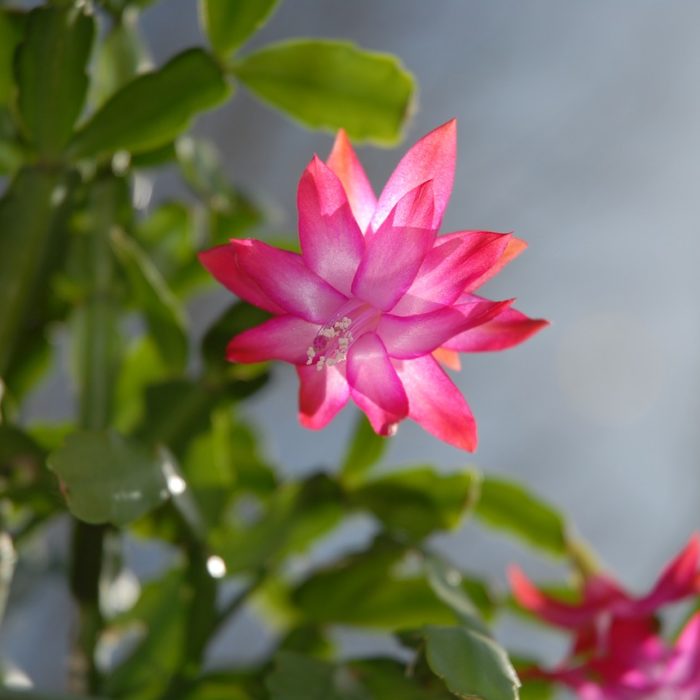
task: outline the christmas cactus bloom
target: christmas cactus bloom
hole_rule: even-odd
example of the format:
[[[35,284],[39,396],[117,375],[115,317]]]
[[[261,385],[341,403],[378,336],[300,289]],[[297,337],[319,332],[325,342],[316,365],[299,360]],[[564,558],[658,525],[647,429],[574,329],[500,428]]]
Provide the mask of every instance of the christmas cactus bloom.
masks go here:
[[[212,275],[240,298],[273,314],[270,320],[233,338],[226,351],[229,361],[246,363],[279,360],[295,364],[300,381],[300,421],[306,428],[322,429],[352,397],[379,435],[393,435],[399,422],[409,417],[438,438],[472,452],[477,444],[476,426],[470,408],[439,363],[458,368],[458,353],[506,349],[518,344],[546,325],[545,321],[531,319],[511,307],[512,301],[490,301],[473,293],[526,246],[512,235],[478,231],[464,231],[438,236],[438,230],[452,190],[456,153],[456,124],[454,119],[425,136],[403,157],[378,199],[345,134],[341,130],[326,164],[315,156],[303,173],[298,188],[300,254],[280,250],[253,239],[232,239],[228,244],[203,252],[199,258]]]
[[[573,641],[569,658],[554,671],[532,668],[524,671],[524,678],[537,677],[558,681],[573,689],[582,700],[698,700],[700,696],[700,613],[691,618],[674,644],[668,644],[659,634],[659,624],[655,613],[663,606],[700,593],[700,538],[696,533],[674,560],[667,565],[650,592],[642,596],[632,596],[611,578],[598,574],[588,577],[584,582],[582,599],[576,604],[565,603],[540,591],[514,566],[509,575],[514,597],[521,606],[552,625],[572,631]]]

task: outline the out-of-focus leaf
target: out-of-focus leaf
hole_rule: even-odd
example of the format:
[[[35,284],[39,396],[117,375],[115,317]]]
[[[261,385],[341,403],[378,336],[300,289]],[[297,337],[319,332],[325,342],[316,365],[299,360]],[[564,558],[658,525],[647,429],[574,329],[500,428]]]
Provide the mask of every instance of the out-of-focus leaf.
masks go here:
[[[372,698],[347,671],[330,663],[289,651],[282,651],[277,654],[274,670],[267,676],[266,685],[270,694],[270,700],[372,700]]]
[[[39,282],[39,276],[51,246],[52,223],[59,206],[61,176],[49,170],[28,168],[21,171],[14,180],[0,202],[0,297],[3,307],[0,317],[0,376],[5,376],[20,329],[31,307],[35,288]]]
[[[61,693],[57,694],[32,690],[11,688],[4,685],[0,685],[0,689],[2,689],[2,694],[3,700],[108,700],[103,697],[81,695],[65,694]],[[0,675],[0,683],[4,680]]]
[[[168,459],[165,454],[155,454],[127,441],[112,431],[94,432],[81,431],[68,437],[63,447],[51,454],[48,460],[48,467],[59,477],[68,506],[75,517],[92,524],[107,523],[123,526],[145,514],[168,497],[167,473]]]
[[[118,229],[113,229],[111,237],[112,246],[125,271],[129,281],[130,291],[139,308],[144,314],[154,341],[164,362],[173,370],[180,371],[184,369],[187,360],[188,342],[184,327],[184,317],[178,301],[155,266],[134,240]]]
[[[169,142],[164,145],[156,147],[152,149],[132,154],[131,161],[132,168],[141,168],[145,169],[158,167],[164,164],[172,161],[176,159],[175,142]]]
[[[100,105],[117,91],[131,80],[147,66],[147,56],[146,49],[138,32],[138,12],[125,12],[120,15],[119,21],[115,23],[98,47],[90,92],[91,104]]]
[[[94,31],[94,19],[77,6],[63,8],[44,6],[33,10],[28,16],[25,39],[17,51],[16,74],[18,89],[18,108],[28,137],[41,153],[51,156],[59,153],[68,142],[73,132],[73,127],[81,112],[85,99],[88,83],[86,68],[90,55]]]
[[[363,414],[360,414],[357,419],[355,429],[351,438],[349,447],[341,468],[341,479],[351,487],[363,481],[367,473],[381,458],[388,444],[386,439],[376,434]]]
[[[519,679],[504,649],[491,639],[473,630],[457,627],[447,627],[427,626],[424,631],[427,660],[433,671],[444,680],[450,690],[460,697],[488,700],[518,700]]]
[[[454,700],[454,696],[448,692],[443,683],[434,677],[426,679],[420,678],[400,663],[392,659],[384,658],[374,658],[348,662],[348,667],[353,676],[358,679],[367,690],[373,699],[420,700]]]
[[[186,129],[197,113],[220,104],[229,96],[230,89],[216,62],[202,49],[192,49],[178,55],[159,70],[141,75],[127,84],[108,100],[76,135],[70,145],[70,153],[75,158],[83,158],[121,150],[136,152],[148,151],[169,142]]]
[[[217,54],[226,55],[240,46],[255,32],[262,27],[269,18],[277,5],[278,0],[239,0],[235,3],[228,0],[200,0],[200,11],[204,27],[210,42]]]
[[[483,480],[480,487],[480,497],[475,509],[475,515],[485,523],[494,528],[501,529],[522,539],[529,544],[556,556],[565,556],[567,552],[566,539],[566,524],[562,516],[550,506],[519,485],[503,479],[487,477]]]
[[[404,122],[409,113],[415,86],[413,78],[394,56],[362,50],[349,42],[306,39],[270,45],[241,59],[232,67],[236,76],[259,97],[307,126],[332,130],[344,128],[352,138],[391,144],[399,139]]]
[[[279,488],[268,502],[261,517],[251,524],[236,522],[220,528],[212,533],[211,546],[226,562],[229,572],[252,570],[271,565],[287,555],[304,550],[316,539],[327,532],[338,523],[344,513],[337,488],[325,475],[315,475],[301,484],[290,484]]]
[[[126,660],[105,678],[104,691],[113,700],[154,700],[161,698],[171,678],[182,663],[186,637],[187,608],[191,601],[191,593],[185,585],[184,571],[176,568],[164,576],[147,584],[134,608],[113,621],[113,631],[135,626],[143,631],[143,638]]]
[[[353,503],[372,511],[389,529],[420,540],[436,530],[452,529],[457,526],[469,506],[473,501],[476,478],[472,472],[443,475],[428,467],[419,467],[388,474],[364,483],[352,492]]]
[[[307,621],[320,624],[343,624],[391,630],[398,630],[420,626],[426,623],[447,624],[454,622],[456,617],[448,607],[436,597],[424,577],[420,575],[400,576],[394,570],[406,554],[404,548],[388,541],[378,540],[370,550],[350,556],[316,573],[297,588],[292,599]]]
[[[11,103],[14,91],[14,81],[13,64],[15,51],[22,38],[26,14],[8,9],[0,9],[0,107]]]
[[[262,680],[252,674],[248,676],[241,673],[226,673],[220,672],[208,674],[194,682],[194,687],[185,691],[179,697],[183,700],[220,700],[224,699],[229,700],[269,700],[267,693],[264,688]]]

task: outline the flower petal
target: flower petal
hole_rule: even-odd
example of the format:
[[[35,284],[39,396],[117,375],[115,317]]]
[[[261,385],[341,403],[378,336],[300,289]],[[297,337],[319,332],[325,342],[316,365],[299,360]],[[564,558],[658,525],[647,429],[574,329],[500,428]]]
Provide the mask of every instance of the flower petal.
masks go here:
[[[200,252],[198,256],[200,261],[203,265],[214,277],[218,281],[240,298],[258,307],[276,314],[284,313],[284,309],[267,296],[255,281],[239,267],[235,248],[229,244],[225,244]]]
[[[500,302],[476,299],[469,303],[444,307],[428,313],[411,316],[399,316],[388,314],[383,315],[377,327],[377,333],[382,339],[390,356],[395,358],[406,359],[414,358],[431,353],[455,335],[486,322],[493,318],[513,302],[509,300]]]
[[[461,363],[460,358],[457,352],[442,347],[432,351],[432,356],[440,363],[446,367],[453,370],[458,371],[461,369]]]
[[[395,305],[411,284],[435,238],[435,230],[421,226],[432,219],[433,197],[431,183],[425,183],[407,193],[397,205],[378,231],[367,236],[365,252],[352,284],[352,294],[382,310],[389,310]],[[407,226],[400,223],[412,219],[417,223],[413,226]]]
[[[651,592],[636,602],[631,606],[634,614],[639,615],[651,614],[663,605],[690,596],[699,592],[698,583],[698,566],[700,558],[700,535],[694,534],[687,545],[665,569]]]
[[[324,323],[327,319],[332,317],[339,307],[346,302],[346,298],[308,268],[299,254],[278,249],[256,240],[241,240],[233,239],[230,244],[235,249],[239,268],[258,285],[264,294],[287,312],[313,322]]]
[[[444,344],[445,349],[461,352],[473,352],[496,351],[510,348],[523,342],[536,333],[549,325],[548,321],[540,319],[532,319],[514,308],[506,308],[490,321],[470,329],[453,337]]]
[[[674,647],[674,654],[669,664],[667,672],[668,680],[680,684],[691,684],[696,693],[700,690],[700,613],[695,613],[686,623]]]
[[[347,295],[364,250],[364,239],[350,208],[346,194],[341,183],[334,173],[316,155],[300,178],[297,199],[299,222],[299,234],[303,259],[310,269],[337,289]]]
[[[349,397],[349,389],[347,381],[341,370],[336,366],[320,370],[315,366],[297,366],[297,372],[300,380],[299,399],[299,422],[308,429],[319,430],[326,426],[345,405]]]
[[[411,360],[395,360],[394,364],[408,397],[410,418],[420,424],[426,431],[440,439],[458,448],[473,452],[477,446],[477,431],[475,422],[469,406],[459,391],[432,356],[426,356]]]
[[[470,280],[469,286],[465,288],[465,291],[470,291],[476,289],[487,281],[495,276],[504,267],[522,253],[527,247],[527,243],[520,239],[511,236],[506,247],[499,259],[479,276],[474,279]]]
[[[375,432],[381,435],[389,435],[393,433],[396,424],[408,414],[408,401],[403,387],[380,338],[375,333],[366,333],[351,345],[347,358],[347,378],[350,385],[352,398],[366,414]]]
[[[392,312],[402,315],[424,313],[455,302],[465,289],[471,286],[501,259],[512,238],[511,234],[504,234],[480,231],[466,231],[438,237],[435,241],[433,248],[428,252],[413,282]]]
[[[332,150],[327,161],[328,167],[334,172],[341,182],[345,190],[354,216],[362,232],[366,231],[375,210],[377,201],[373,189],[359,160],[356,155],[344,130],[341,129],[338,133]]]
[[[232,362],[249,363],[260,362],[274,359],[288,362],[299,365],[307,362],[307,349],[311,346],[320,326],[294,316],[287,315],[273,318],[255,327],[240,333],[231,340],[227,349],[227,359]]]
[[[424,182],[432,180],[434,184],[435,202],[432,223],[434,229],[438,229],[451,194],[454,177],[456,158],[456,120],[453,119],[429,133],[417,142],[403,157],[390,177],[379,199],[371,224],[371,230],[377,231],[398,201],[414,188]]]

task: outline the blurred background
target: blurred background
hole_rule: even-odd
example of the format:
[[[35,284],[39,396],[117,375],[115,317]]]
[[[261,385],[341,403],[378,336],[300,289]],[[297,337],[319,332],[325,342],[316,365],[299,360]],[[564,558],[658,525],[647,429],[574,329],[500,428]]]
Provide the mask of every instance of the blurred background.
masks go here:
[[[529,250],[481,291],[493,298],[518,297],[517,307],[529,315],[550,319],[552,326],[521,347],[506,352],[464,357],[462,371],[453,377],[470,402],[480,428],[480,450],[472,457],[441,443],[406,421],[392,441],[385,463],[432,463],[450,470],[472,464],[489,473],[510,474],[564,511],[609,567],[634,590],[646,590],[661,567],[698,527],[700,334],[696,295],[700,295],[700,198],[696,192],[700,178],[699,6],[693,2],[660,3],[647,0],[577,2],[500,0],[427,3],[420,0],[287,0],[250,47],[297,35],[340,37],[399,56],[418,79],[419,99],[403,143],[393,151],[361,146],[359,154],[378,192],[405,149],[427,131],[455,116],[459,123],[459,152],[455,188],[442,230],[484,229],[513,232],[530,244]],[[261,197],[271,214],[266,234],[294,235],[296,182],[314,152],[327,156],[333,136],[309,133],[264,107],[242,90],[228,106],[199,120],[196,132],[218,143],[233,181]],[[262,431],[270,457],[295,475],[336,464],[352,428],[356,409],[349,407],[323,433],[306,432],[296,424],[296,376],[292,368],[278,365],[272,383],[247,406]],[[36,658],[36,631],[62,623],[69,595],[44,580],[42,590],[25,591],[26,606],[11,606],[1,649],[48,688],[63,671],[52,653]],[[435,543],[458,564],[483,570],[504,584],[506,564],[517,560],[532,577],[559,575],[560,569],[528,556],[519,545],[466,524],[462,530]],[[182,47],[202,42],[192,0],[169,0],[145,11],[142,26],[158,66]],[[539,649],[554,659],[561,648],[557,640],[510,625],[496,632],[502,642],[524,653]],[[64,411],[64,379],[54,376],[32,397],[31,416],[54,417]],[[189,309],[194,332],[201,332],[232,300],[223,288],[201,299]],[[166,178],[156,186],[155,199],[171,194],[176,180]],[[158,557],[137,551],[133,559],[143,570]],[[368,641],[347,635],[347,649],[366,647]],[[367,537],[364,522],[347,539]],[[48,547],[62,546],[60,532]]]

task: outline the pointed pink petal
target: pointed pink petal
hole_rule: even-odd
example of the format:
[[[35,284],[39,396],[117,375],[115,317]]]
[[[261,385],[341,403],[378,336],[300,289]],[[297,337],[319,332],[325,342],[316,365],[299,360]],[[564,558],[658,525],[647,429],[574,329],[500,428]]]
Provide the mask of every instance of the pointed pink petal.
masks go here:
[[[591,624],[600,613],[605,611],[621,594],[616,587],[612,587],[603,595],[589,598],[578,604],[568,604],[557,600],[543,593],[535,587],[520,569],[515,566],[511,566],[508,571],[508,578],[513,595],[520,606],[552,624],[566,629],[578,629]]]
[[[394,364],[408,396],[410,418],[420,424],[426,431],[440,439],[458,448],[473,452],[477,446],[477,435],[476,424],[470,409],[464,398],[459,391],[432,356],[427,355],[413,360],[395,360]]]
[[[696,612],[686,623],[674,647],[675,653],[669,665],[666,675],[668,680],[680,684],[691,684],[696,692],[700,692],[700,612]]]
[[[469,291],[476,289],[495,276],[504,267],[522,253],[527,247],[527,243],[519,238],[511,237],[501,257],[491,267],[484,271],[481,275],[470,281],[469,285],[464,290]]]
[[[284,313],[284,309],[267,296],[254,280],[239,267],[235,249],[229,244],[225,244],[200,252],[198,255],[200,262],[214,277],[218,281],[240,298],[258,307],[276,314]]]
[[[339,367],[324,368],[319,371],[316,366],[302,366],[296,368],[300,380],[299,399],[299,421],[306,429],[319,430],[326,426],[345,405],[349,397],[349,388],[345,377]]]
[[[453,370],[458,371],[461,369],[461,362],[457,352],[442,347],[433,351],[432,356],[440,363],[446,367]]]
[[[432,248],[427,254],[412,284],[393,310],[395,314],[406,315],[429,312],[441,306],[452,304],[470,286],[501,260],[503,255],[512,239],[512,235],[480,231],[466,231],[438,237]]]
[[[698,592],[697,578],[700,555],[700,535],[694,534],[686,546],[679,554],[665,569],[651,592],[631,606],[634,613],[639,615],[650,614],[663,605],[689,596]]]
[[[332,150],[327,161],[328,166],[340,180],[345,190],[354,216],[362,232],[365,232],[374,213],[376,206],[376,196],[361,164],[355,153],[345,132],[342,128],[338,133]]]
[[[346,298],[308,268],[299,254],[278,249],[256,240],[234,240],[230,242],[236,253],[239,268],[251,279],[255,282],[265,295],[287,312],[313,322],[323,323],[333,316],[337,309],[346,302]]]
[[[379,230],[367,236],[365,252],[352,284],[352,294],[382,310],[390,310],[410,286],[435,238],[435,230],[421,226],[432,218],[432,188],[430,183],[425,183],[410,192],[399,202]],[[416,222],[412,227],[400,224],[410,218]]]
[[[511,301],[496,302],[485,300],[475,300],[470,303],[444,307],[428,313],[411,316],[398,316],[387,314],[382,316],[377,328],[377,333],[382,339],[391,358],[410,359],[431,353],[451,338],[469,329],[489,321],[510,305]]]
[[[451,193],[453,184],[456,158],[456,120],[451,120],[426,135],[413,146],[402,159],[390,177],[379,199],[371,224],[371,229],[377,231],[398,201],[410,191],[422,183],[432,180],[435,194],[435,207],[431,226],[438,230]]]
[[[260,362],[275,359],[297,364],[305,364],[307,360],[307,349],[311,346],[320,326],[293,316],[280,316],[271,319],[234,337],[230,342],[227,349],[227,359],[232,362],[249,363]]]
[[[366,414],[375,432],[381,435],[390,435],[399,421],[406,417],[408,410],[408,403],[405,391],[389,358],[381,340],[375,333],[366,333],[351,345],[347,358],[347,378],[350,385],[352,398]]]
[[[540,319],[531,319],[516,309],[506,308],[490,321],[459,334],[446,342],[445,348],[460,352],[473,352],[496,351],[510,348],[523,342],[536,333],[549,325],[548,321]]]
[[[351,211],[343,186],[334,173],[315,156],[303,174],[299,184],[297,200],[299,219],[299,234],[303,259],[310,269],[342,293],[348,295],[364,250],[364,239]]]

